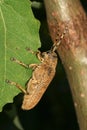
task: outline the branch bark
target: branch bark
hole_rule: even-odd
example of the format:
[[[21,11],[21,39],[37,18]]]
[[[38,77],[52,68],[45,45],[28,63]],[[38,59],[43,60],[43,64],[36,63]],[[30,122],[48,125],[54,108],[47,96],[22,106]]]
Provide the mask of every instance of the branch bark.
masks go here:
[[[57,51],[58,51],[60,57],[65,69],[70,86],[73,97],[75,107],[77,115],[78,122],[79,124],[80,130],[87,130],[87,17],[85,13],[79,0],[74,0],[76,1],[70,0],[44,0],[45,6],[46,8],[47,18],[50,34],[54,43],[57,43],[58,41],[58,37],[64,30],[66,25],[67,27],[68,25],[68,31],[65,36],[61,43],[58,47]]]

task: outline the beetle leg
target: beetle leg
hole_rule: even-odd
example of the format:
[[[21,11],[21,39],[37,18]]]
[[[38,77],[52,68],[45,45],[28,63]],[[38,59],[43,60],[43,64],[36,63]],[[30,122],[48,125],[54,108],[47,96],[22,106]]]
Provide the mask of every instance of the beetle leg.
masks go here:
[[[34,71],[38,66],[38,64],[31,64],[30,63],[29,68],[32,68]]]
[[[15,82],[11,81],[7,79],[6,78],[6,83],[10,84],[15,86],[19,89],[25,94],[27,94],[26,90],[19,84],[18,84]]]
[[[29,65],[25,64],[22,62],[13,57],[11,58],[10,59],[10,60],[17,63],[26,68],[29,68]]]

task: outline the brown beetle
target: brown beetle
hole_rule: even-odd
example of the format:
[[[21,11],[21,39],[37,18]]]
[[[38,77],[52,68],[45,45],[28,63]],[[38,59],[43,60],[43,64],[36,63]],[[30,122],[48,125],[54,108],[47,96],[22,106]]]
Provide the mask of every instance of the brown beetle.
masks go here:
[[[26,95],[25,93],[23,103],[22,105],[22,108],[28,110],[34,107],[40,100],[46,90],[53,78],[54,77],[57,63],[57,56],[55,52],[48,51],[50,52],[44,52],[39,55],[41,59],[41,63],[38,65],[36,65],[32,75],[32,77],[29,81],[27,85]]]

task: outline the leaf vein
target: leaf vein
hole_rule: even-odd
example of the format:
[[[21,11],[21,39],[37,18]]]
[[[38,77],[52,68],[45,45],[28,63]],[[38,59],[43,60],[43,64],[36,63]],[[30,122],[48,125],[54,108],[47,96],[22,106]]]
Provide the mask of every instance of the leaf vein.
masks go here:
[[[4,50],[5,57],[4,58],[5,64],[4,77],[4,84],[5,86],[6,73],[6,31],[7,31],[5,22],[2,10],[1,11],[1,7],[0,9],[1,15],[3,23],[4,31],[5,36],[4,39],[4,44],[5,52]]]

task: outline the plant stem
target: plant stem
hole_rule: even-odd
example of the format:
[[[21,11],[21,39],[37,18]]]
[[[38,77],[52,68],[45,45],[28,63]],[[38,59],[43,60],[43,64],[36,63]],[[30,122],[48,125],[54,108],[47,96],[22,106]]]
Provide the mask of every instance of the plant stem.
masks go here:
[[[54,43],[57,43],[59,35],[61,34],[66,26],[68,27],[68,31],[65,36],[58,48],[57,50],[58,52],[65,69],[67,76],[71,89],[72,94],[75,107],[80,130],[87,130],[87,17],[85,13],[79,0],[44,0],[47,16],[47,18],[50,34]]]

